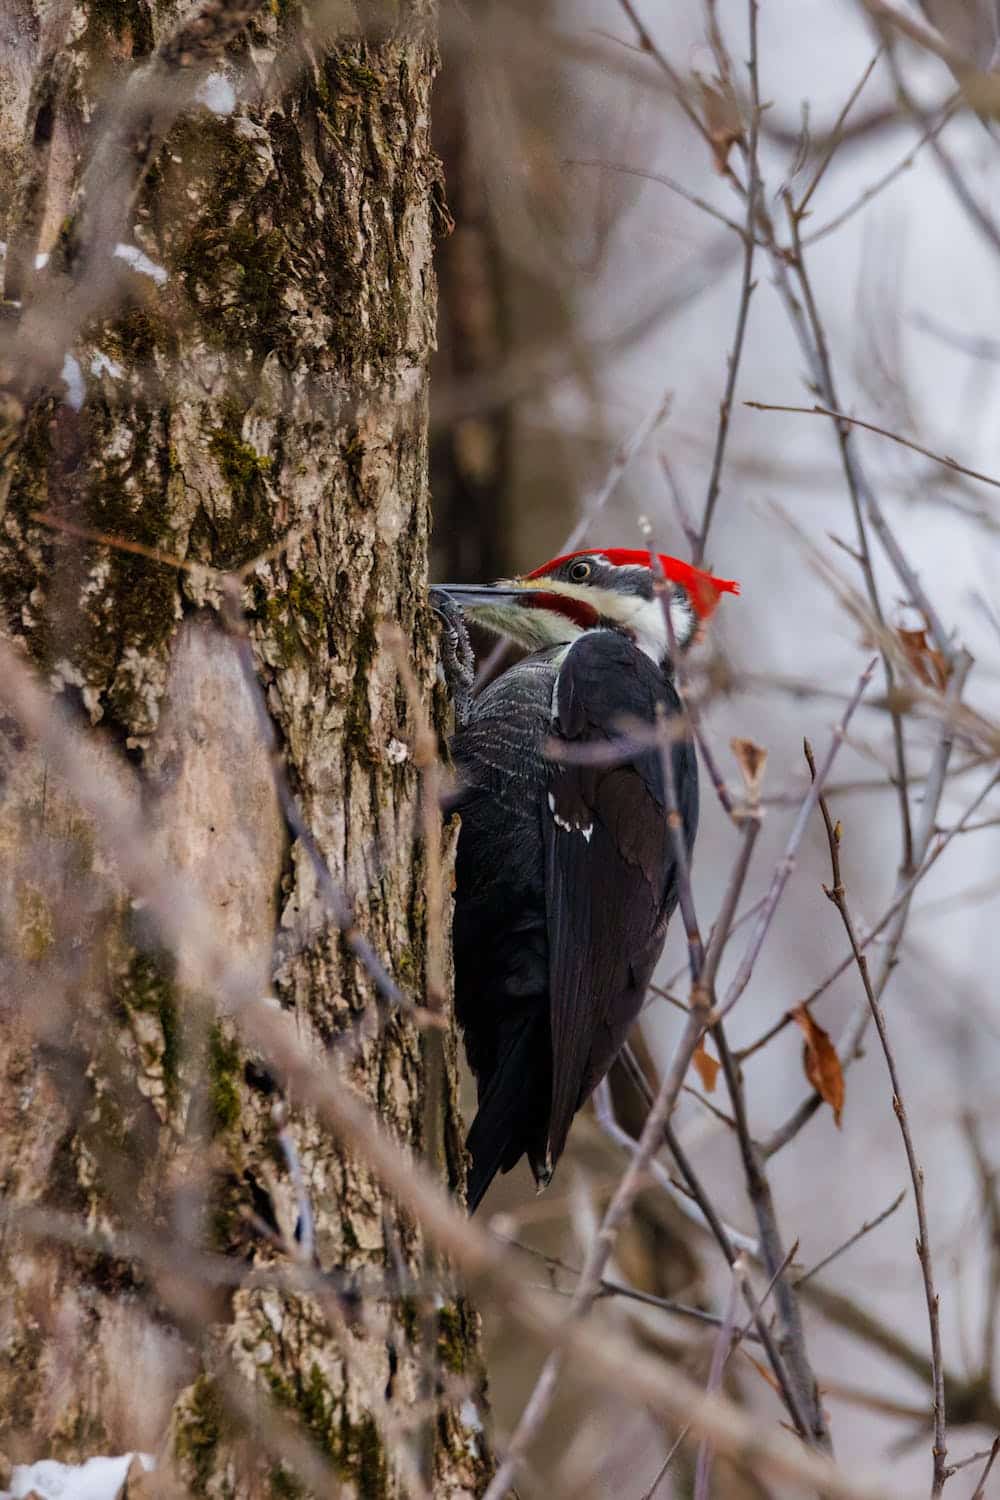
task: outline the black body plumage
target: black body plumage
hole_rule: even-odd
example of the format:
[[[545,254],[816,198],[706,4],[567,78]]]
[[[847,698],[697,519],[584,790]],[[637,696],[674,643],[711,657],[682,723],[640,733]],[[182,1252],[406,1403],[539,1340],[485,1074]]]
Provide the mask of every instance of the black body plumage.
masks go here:
[[[576,746],[598,745],[620,734],[623,719],[653,724],[659,703],[673,717],[680,708],[670,677],[621,632],[595,628],[573,641],[528,655],[481,693],[451,745],[460,787],[449,803],[462,817],[457,856],[454,932],[457,1014],[478,1088],[479,1108],[468,1138],[470,1208],[475,1208],[497,1172],[508,1170],[526,1153],[537,1180],[546,1184],[563,1150],[573,1116],[612,1065],[639,1011],[677,899],[673,842],[667,819],[660,752],[655,747],[616,764],[558,763],[544,755],[549,736]],[[671,751],[684,839],[690,852],[698,817],[697,767],[691,744],[680,738]]]

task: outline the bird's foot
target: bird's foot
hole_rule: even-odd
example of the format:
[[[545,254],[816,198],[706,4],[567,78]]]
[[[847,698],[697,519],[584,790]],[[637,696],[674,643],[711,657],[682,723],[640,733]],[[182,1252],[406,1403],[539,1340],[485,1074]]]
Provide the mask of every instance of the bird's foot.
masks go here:
[[[543,1156],[529,1152],[529,1162],[536,1184],[536,1194],[540,1194],[549,1186],[554,1174],[555,1166],[549,1149],[547,1145]]]
[[[464,727],[470,718],[475,674],[475,659],[462,609],[444,591],[431,588],[430,603],[441,624],[441,641],[440,664],[446,686],[454,705],[457,728]]]

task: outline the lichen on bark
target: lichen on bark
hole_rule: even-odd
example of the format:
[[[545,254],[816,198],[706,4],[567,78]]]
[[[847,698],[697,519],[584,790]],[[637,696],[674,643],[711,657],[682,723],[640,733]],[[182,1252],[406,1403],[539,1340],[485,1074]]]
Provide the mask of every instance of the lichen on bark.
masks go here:
[[[163,865],[198,883],[215,922],[321,1058],[349,1032],[357,1042],[349,1079],[406,1147],[422,1148],[422,1038],[405,1016],[381,1016],[371,982],[327,918],[310,862],[281,819],[255,701],[217,615],[222,597],[212,571],[248,565],[242,597],[256,675],[301,808],[337,880],[354,895],[362,929],[408,990],[422,991],[426,958],[424,861],[414,839],[417,772],[396,750],[413,729],[377,629],[389,617],[407,633],[421,690],[431,699],[434,645],[425,596],[428,526],[426,377],[434,333],[431,200],[439,175],[428,137],[429,94],[436,60],[429,3],[405,0],[391,10],[360,7],[343,36],[321,45],[294,6],[263,8],[221,63],[241,102],[229,117],[198,107],[181,117],[150,164],[128,233],[160,275],[121,265],[121,299],[72,343],[85,398],[77,410],[68,385],[34,394],[18,438],[0,515],[0,630],[19,645],[69,713],[91,728],[108,773],[139,791]],[[42,1201],[102,1230],[173,1234],[181,1218],[202,1247],[268,1265],[295,1235],[300,1202],[274,1128],[275,1081],[229,1026],[196,1023],[182,952],[168,953],[118,877],[112,852],[11,722],[0,719],[0,909],[10,1010],[0,1041],[0,1186],[11,1202]],[[318,1304],[273,1290],[209,1289],[187,1311],[139,1258],[100,1256],[11,1234],[1,1248],[0,1333],[18,1366],[0,1365],[0,1446],[14,1458],[93,1452],[155,1447],[196,1494],[229,1497],[302,1493],[280,1457],[249,1459],[219,1375],[219,1360],[295,1422],[361,1496],[401,1494],[398,1457],[372,1414],[388,1389],[404,1413],[420,1392],[425,1348],[405,1332],[391,1286],[372,1301],[365,1321],[332,1329]],[[162,42],[180,13],[174,0],[77,0],[54,17],[35,0],[20,60],[35,84],[0,97],[0,146],[14,155],[18,192],[0,194],[1,231],[64,270],[89,129],[100,129],[102,94]],[[290,1128],[312,1208],[319,1267],[390,1279],[399,1262],[416,1278],[425,1262],[422,1230],[386,1200],[370,1171],[292,1102]],[[458,1420],[462,1396],[480,1385],[475,1314],[449,1300],[438,1341],[440,1409],[425,1463],[435,1496],[472,1496],[481,1488],[489,1457]],[[445,1173],[462,1174],[453,1043],[448,1040]],[[52,141],[75,140],[77,155],[31,149],[43,108]],[[56,89],[40,87],[60,44],[65,54]]]

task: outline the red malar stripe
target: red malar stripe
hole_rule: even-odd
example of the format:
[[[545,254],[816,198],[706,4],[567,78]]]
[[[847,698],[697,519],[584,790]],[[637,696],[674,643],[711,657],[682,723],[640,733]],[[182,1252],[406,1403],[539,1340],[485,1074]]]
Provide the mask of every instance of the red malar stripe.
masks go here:
[[[528,607],[537,609],[541,608],[560,613],[585,630],[591,628],[597,624],[600,617],[598,611],[586,602],[557,592],[544,592],[525,598],[524,604]]]

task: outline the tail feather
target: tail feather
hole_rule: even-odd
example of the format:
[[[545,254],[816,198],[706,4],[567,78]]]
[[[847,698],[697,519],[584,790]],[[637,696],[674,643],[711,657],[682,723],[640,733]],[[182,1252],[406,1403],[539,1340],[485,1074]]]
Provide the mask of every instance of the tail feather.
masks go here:
[[[479,1101],[479,1108],[465,1143],[472,1158],[467,1194],[470,1214],[475,1211],[497,1173],[509,1171],[526,1151],[530,1152],[542,1121],[538,1118],[540,1105],[547,1112],[544,1072],[545,1048],[534,1017],[526,1017],[514,1031]]]

